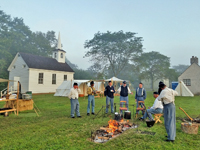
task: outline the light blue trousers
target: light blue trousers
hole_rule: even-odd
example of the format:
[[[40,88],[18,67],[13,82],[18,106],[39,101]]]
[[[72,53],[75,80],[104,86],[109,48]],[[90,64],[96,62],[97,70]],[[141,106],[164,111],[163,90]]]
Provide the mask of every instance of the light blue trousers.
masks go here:
[[[163,109],[160,108],[157,108],[157,109],[147,109],[147,112],[145,111],[145,112],[142,118],[145,119],[148,117],[151,120],[155,119],[152,117],[152,114],[160,114],[163,113]],[[147,113],[148,112],[148,114]],[[148,115],[149,114],[149,115]]]
[[[111,108],[111,113],[114,113],[114,106],[113,108],[114,102],[114,98],[109,98],[111,97],[106,96],[106,113],[108,113],[108,106],[110,102]]]
[[[94,95],[88,95],[88,100],[87,113],[90,113],[90,105],[92,105],[92,113],[94,113],[95,101]]]
[[[128,96],[126,97],[120,96],[120,101],[126,101],[126,107],[128,111],[128,105],[129,103]],[[120,102],[120,107],[123,107],[124,103],[125,102],[121,103]],[[122,109],[121,112],[122,114]]]
[[[175,105],[172,103],[164,105],[164,119],[166,131],[168,135],[168,140],[175,140],[176,134],[176,118],[175,109]]]
[[[79,107],[79,103],[78,99],[70,99],[71,107],[71,117],[74,117],[75,110],[76,111],[76,115],[79,116],[80,116]]]

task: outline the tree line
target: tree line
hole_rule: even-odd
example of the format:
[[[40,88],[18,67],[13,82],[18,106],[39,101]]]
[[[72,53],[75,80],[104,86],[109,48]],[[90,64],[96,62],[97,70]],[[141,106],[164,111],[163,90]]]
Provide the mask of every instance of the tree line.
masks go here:
[[[129,80],[132,82],[137,83],[143,79],[151,81],[151,89],[154,89],[153,84],[156,80],[169,79],[169,81],[177,81],[179,75],[189,66],[185,65],[181,65],[170,67],[170,58],[156,51],[147,52],[143,52],[143,43],[142,45],[143,37],[137,37],[135,32],[122,32],[124,31],[112,32],[108,31],[104,33],[99,32],[95,34],[93,39],[89,40],[86,40],[84,47],[88,50],[84,57],[89,57],[92,64],[93,64],[89,69],[93,71],[98,75],[97,78],[104,78],[114,76]]]
[[[97,32],[92,39],[85,41],[84,46],[85,49],[88,49],[84,57],[89,57],[92,65],[86,70],[80,69],[77,65],[72,63],[66,59],[66,62],[74,69],[75,73],[74,78],[77,79],[102,79],[109,78],[113,76],[131,81],[133,83],[137,83],[143,79],[151,80],[152,84],[155,80],[167,78],[171,81],[177,81],[178,76],[189,66],[185,65],[181,65],[170,67],[170,58],[156,51],[148,52],[143,52],[143,38],[135,36],[138,34],[131,32],[122,32],[124,31],[112,32],[108,31],[104,33]],[[5,11],[0,10],[0,78],[8,79],[9,77],[7,69],[10,64],[15,56],[17,52],[24,52],[38,55],[42,56],[51,57],[52,52],[56,47],[57,41],[56,36],[54,31],[49,31],[45,33],[39,31],[35,32],[31,31],[29,27],[25,24],[22,18],[15,17],[13,18],[9,15],[4,12]],[[0,90],[7,85],[0,83]],[[153,89],[153,83],[152,86]]]

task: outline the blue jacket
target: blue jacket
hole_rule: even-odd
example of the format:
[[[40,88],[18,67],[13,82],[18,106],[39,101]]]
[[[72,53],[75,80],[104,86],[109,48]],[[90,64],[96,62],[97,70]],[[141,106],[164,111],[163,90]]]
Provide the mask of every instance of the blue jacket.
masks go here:
[[[146,98],[146,92],[144,88],[137,88],[136,91],[135,99],[137,99],[143,97],[143,100],[147,99]]]
[[[114,98],[114,96],[115,90],[113,86],[110,87],[109,84],[108,87],[107,85],[105,89],[106,91],[106,96],[111,97],[109,98]],[[111,92],[112,89],[114,92]]]

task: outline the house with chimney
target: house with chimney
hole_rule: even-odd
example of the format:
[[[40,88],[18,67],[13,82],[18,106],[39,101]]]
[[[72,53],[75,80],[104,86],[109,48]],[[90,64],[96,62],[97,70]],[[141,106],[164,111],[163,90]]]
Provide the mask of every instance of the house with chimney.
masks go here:
[[[200,95],[200,67],[198,63],[198,58],[193,56],[192,57],[190,60],[190,64],[191,64],[178,78],[178,82],[183,81],[184,83],[188,88],[194,95]]]
[[[73,80],[74,76],[74,72],[72,68],[65,62],[65,58],[66,52],[62,49],[61,45],[60,32],[58,36],[58,41],[57,48],[53,51],[52,52],[52,57],[44,57],[26,53],[18,52],[10,65],[8,69],[9,73],[9,80],[20,81],[21,85],[21,90],[23,94],[27,91],[32,91],[32,93],[54,93],[64,80]],[[17,82],[14,82],[14,84],[9,86],[12,86],[14,90],[15,89],[17,88]]]

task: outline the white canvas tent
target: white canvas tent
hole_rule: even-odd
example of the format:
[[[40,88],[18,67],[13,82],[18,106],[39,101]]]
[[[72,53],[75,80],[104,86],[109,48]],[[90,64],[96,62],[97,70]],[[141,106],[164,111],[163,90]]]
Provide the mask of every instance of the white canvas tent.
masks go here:
[[[183,81],[180,81],[178,85],[175,90],[176,91],[178,92],[179,96],[193,96],[191,97],[195,96],[193,94],[187,87],[184,83]]]
[[[105,81],[112,81],[113,83],[113,85],[116,91],[119,87],[119,85],[117,83],[125,81],[128,83],[129,81],[129,87],[131,90],[135,90],[134,89],[131,85],[130,81],[117,78],[118,77],[112,77],[112,78],[104,80]]]
[[[63,82],[56,90],[56,94],[55,92],[54,96],[62,96],[67,97],[70,91],[70,90],[73,86],[73,85],[75,81],[78,85],[81,91],[80,95],[81,94],[84,94],[82,95],[87,96],[87,89],[88,85],[87,85],[90,80],[72,80],[70,81],[63,81]]]
[[[110,81],[123,82],[124,80],[114,77],[113,77],[109,79],[104,80],[106,81]]]
[[[96,90],[101,92],[105,90],[104,83],[105,82],[94,82],[94,84],[95,90]]]

